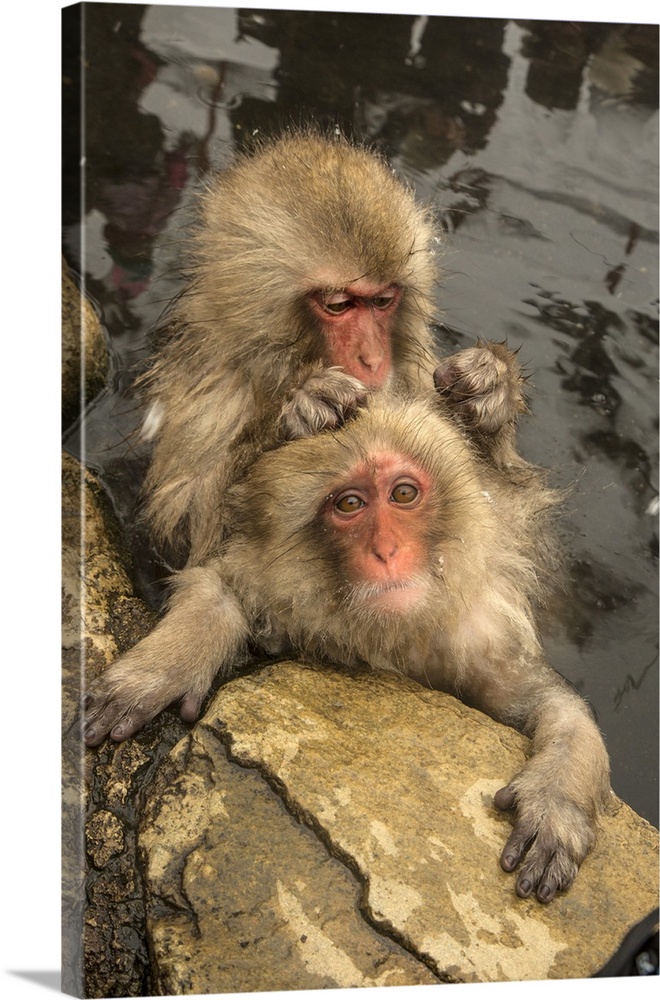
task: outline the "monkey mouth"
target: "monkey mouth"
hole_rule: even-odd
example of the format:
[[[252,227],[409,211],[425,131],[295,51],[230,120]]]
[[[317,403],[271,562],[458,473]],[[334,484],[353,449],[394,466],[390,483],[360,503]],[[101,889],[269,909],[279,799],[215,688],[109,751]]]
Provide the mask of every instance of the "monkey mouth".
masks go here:
[[[418,605],[426,595],[428,590],[428,582],[425,577],[415,576],[409,578],[383,581],[375,583],[363,583],[353,589],[350,602],[353,607],[394,612],[405,612]]]

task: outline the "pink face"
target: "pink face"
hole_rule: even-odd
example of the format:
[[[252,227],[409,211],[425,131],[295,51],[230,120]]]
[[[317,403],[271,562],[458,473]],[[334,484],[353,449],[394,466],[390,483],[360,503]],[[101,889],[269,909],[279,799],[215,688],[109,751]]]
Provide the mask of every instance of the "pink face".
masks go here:
[[[335,536],[349,580],[364,602],[377,604],[390,610],[404,610],[415,604],[423,594],[428,559],[423,528],[430,490],[430,481],[426,473],[407,457],[398,454],[380,453],[354,468],[348,477],[326,502],[323,512],[325,523]]]
[[[330,366],[338,366],[370,388],[381,388],[389,378],[392,364],[391,340],[393,321],[403,294],[398,286],[391,284],[383,286],[365,280],[354,283],[339,291],[327,292],[318,291],[309,296],[311,307],[322,322],[326,347],[324,360]]]

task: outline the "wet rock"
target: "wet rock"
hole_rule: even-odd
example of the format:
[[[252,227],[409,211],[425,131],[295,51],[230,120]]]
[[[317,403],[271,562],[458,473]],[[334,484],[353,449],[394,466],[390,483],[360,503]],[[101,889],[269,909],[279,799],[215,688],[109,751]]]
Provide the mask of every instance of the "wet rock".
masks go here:
[[[471,982],[588,977],[611,957],[628,929],[657,905],[657,832],[617,798],[603,821],[598,845],[583,866],[573,888],[547,906],[516,897],[513,878],[500,870],[498,861],[511,821],[492,807],[493,794],[523,764],[527,743],[524,737],[449,697],[390,674],[349,675],[286,662],[228,683],[216,695],[201,723],[171,752],[152,787],[140,834],[148,903],[147,928],[158,990],[171,994],[433,982]]]
[[[105,493],[94,475],[82,468],[79,462],[67,454],[62,455],[62,541],[63,549],[62,582],[63,645],[64,653],[64,729],[68,730],[78,709],[80,682],[84,670],[89,679],[98,675],[118,654],[120,647],[124,648],[151,627],[154,619],[133,595],[127,559],[122,557],[121,535],[112,515]]]
[[[98,810],[91,818],[87,825],[87,850],[90,855],[95,866],[101,868],[105,867],[111,858],[124,852],[124,833],[121,822],[115,814],[108,810]]]
[[[79,729],[81,685],[83,677],[95,677],[117,655],[119,647],[111,625],[133,601],[130,580],[112,541],[114,533],[103,493],[96,479],[68,455],[63,455],[62,530],[63,553],[62,568],[63,764],[63,813],[62,834],[63,888],[62,892],[63,990],[78,995],[84,994],[85,972],[90,948],[96,957],[95,968],[104,968],[108,948],[102,942],[112,936],[114,921],[105,902],[98,903],[102,890],[101,880],[88,905],[85,901],[89,890],[90,868],[86,851],[85,822],[95,780],[93,768],[88,771]],[[102,809],[92,814],[88,826],[88,843],[92,864],[96,861],[101,872],[126,847],[121,821],[111,812]],[[123,982],[131,985],[131,976]],[[151,623],[144,622],[146,632]],[[102,996],[103,992],[86,994]]]
[[[140,791],[160,757],[185,733],[185,727],[168,712],[145,729],[140,738],[123,745],[108,743],[97,751],[85,751],[79,730],[81,679],[91,680],[123,651],[152,629],[156,616],[132,595],[128,560],[122,550],[120,533],[99,482],[72,457],[63,455],[62,573],[63,649],[63,821],[62,826],[63,882],[62,900],[63,992],[88,996],[145,996],[149,990],[149,962],[145,942],[144,910],[139,869],[136,860],[136,833]]]
[[[424,964],[371,926],[358,909],[362,886],[347,866],[335,858],[314,833],[294,817],[260,774],[229,763],[217,735],[203,724],[175,748],[151,792],[139,842],[145,859],[150,945],[155,956],[157,993],[167,994],[200,993],[418,984],[439,981]]]
[[[62,394],[63,426],[66,427],[75,420],[84,405],[92,399],[104,386],[107,368],[107,353],[100,323],[89,301],[83,296],[70,275],[67,265],[63,260],[62,265]]]

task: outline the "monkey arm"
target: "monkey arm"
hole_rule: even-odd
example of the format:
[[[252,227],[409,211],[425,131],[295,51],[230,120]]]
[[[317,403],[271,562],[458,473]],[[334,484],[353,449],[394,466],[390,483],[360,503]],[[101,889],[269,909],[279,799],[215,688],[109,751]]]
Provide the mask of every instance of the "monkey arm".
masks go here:
[[[180,716],[186,721],[195,721],[214,677],[219,670],[227,671],[243,650],[249,631],[245,614],[239,602],[223,582],[215,563],[184,570],[175,577],[175,589],[165,616],[154,630],[101,675],[91,686],[85,697],[84,739],[87,746],[97,746],[109,735],[115,741],[124,741],[173,701],[181,700]]]
[[[527,463],[517,454],[516,439],[516,422],[519,415],[528,409],[522,389],[524,378],[515,352],[509,350],[504,343],[479,342],[475,347],[466,349],[443,359],[434,372],[434,383],[442,399],[447,403],[450,414],[459,419],[483,455],[501,468],[513,466],[524,467]]]
[[[281,435],[286,439],[291,440],[312,436],[326,429],[338,427],[354,416],[358,408],[366,402],[367,390],[359,380],[335,367],[320,367],[315,369],[298,385],[290,391],[289,396],[281,411],[280,420]]]
[[[479,696],[472,700],[494,717],[512,724],[531,737],[531,758],[519,773],[503,788],[496,793],[495,804],[500,810],[515,809],[514,828],[502,852],[500,862],[504,871],[510,872],[519,867],[515,888],[519,896],[526,897],[535,892],[539,902],[549,902],[558,890],[565,890],[572,884],[580,865],[594,844],[597,816],[606,801],[609,790],[609,761],[602,737],[587,705],[579,695],[540,657],[522,664],[523,670],[499,665],[492,670],[497,681],[484,684]]]

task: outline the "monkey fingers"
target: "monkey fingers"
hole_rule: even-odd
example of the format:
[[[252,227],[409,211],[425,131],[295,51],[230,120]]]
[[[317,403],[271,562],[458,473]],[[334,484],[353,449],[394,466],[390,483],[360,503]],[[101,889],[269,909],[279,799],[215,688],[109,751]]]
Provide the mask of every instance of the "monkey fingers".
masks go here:
[[[341,425],[351,418],[366,401],[367,391],[364,385],[357,379],[336,368],[322,369],[308,377],[303,384],[292,392],[281,413],[281,425],[284,436],[291,440],[313,436],[326,429],[332,429]]]
[[[518,874],[516,882],[516,892],[521,898],[526,898],[535,892],[538,900],[543,903],[550,902],[558,889],[567,890],[573,882],[578,870],[578,865],[569,855],[558,839],[550,832],[535,832],[531,830],[533,824],[517,824],[502,853],[501,864],[503,870],[508,872],[516,868],[524,854],[524,863]]]
[[[91,713],[87,718],[83,732],[85,744],[90,747],[98,746],[108,735],[114,742],[121,742],[131,737],[160,712],[163,706],[159,704],[155,706],[142,704],[135,706],[122,715],[123,707],[116,702],[106,703],[98,708],[98,714],[93,715],[93,700],[90,705]],[[194,723],[198,718],[204,698],[188,693],[181,699],[180,716],[183,722]]]
[[[83,740],[88,747],[98,746],[108,736],[116,742],[121,742],[131,737],[170,703],[166,695],[164,699],[156,690],[149,697],[123,691],[121,687],[115,685],[115,691],[110,693],[110,684],[104,690],[101,678],[86,697],[84,703]],[[180,696],[180,716],[183,722],[193,723],[198,719],[205,695],[188,690]],[[175,695],[170,701],[177,700]]]
[[[527,814],[515,821],[514,828],[501,853],[500,864],[504,872],[512,872],[523,862],[516,879],[516,893],[524,899],[535,893],[538,900],[543,903],[551,902],[558,890],[567,890],[572,884],[577,874],[580,863],[591,846],[593,835],[588,821],[580,809],[571,802],[561,803],[546,803],[545,807],[537,806],[537,811],[520,809]],[[494,797],[495,805],[503,811],[516,805],[516,788],[511,784],[499,790]],[[570,830],[570,835],[563,839],[560,832]],[[552,814],[556,817],[554,825],[549,818]]]
[[[474,429],[485,435],[492,435],[516,420],[518,414],[525,412],[526,406],[521,387],[523,378],[515,353],[508,349],[503,343],[485,342],[444,359],[434,372],[434,381],[436,388],[454,411]]]
[[[160,702],[143,700],[137,703],[130,703],[125,699],[120,697],[104,700],[91,693],[86,699],[83,729],[83,738],[86,745],[90,747],[98,746],[108,736],[116,742],[121,742],[133,736],[144,724],[152,719],[164,707]]]
[[[149,666],[141,654],[149,640],[143,640],[140,644],[104,672],[91,686],[84,700],[83,738],[86,745],[92,747],[99,745],[108,736],[117,742],[128,739],[169,704],[187,695],[186,689],[170,664],[169,670],[162,661],[155,667]]]

